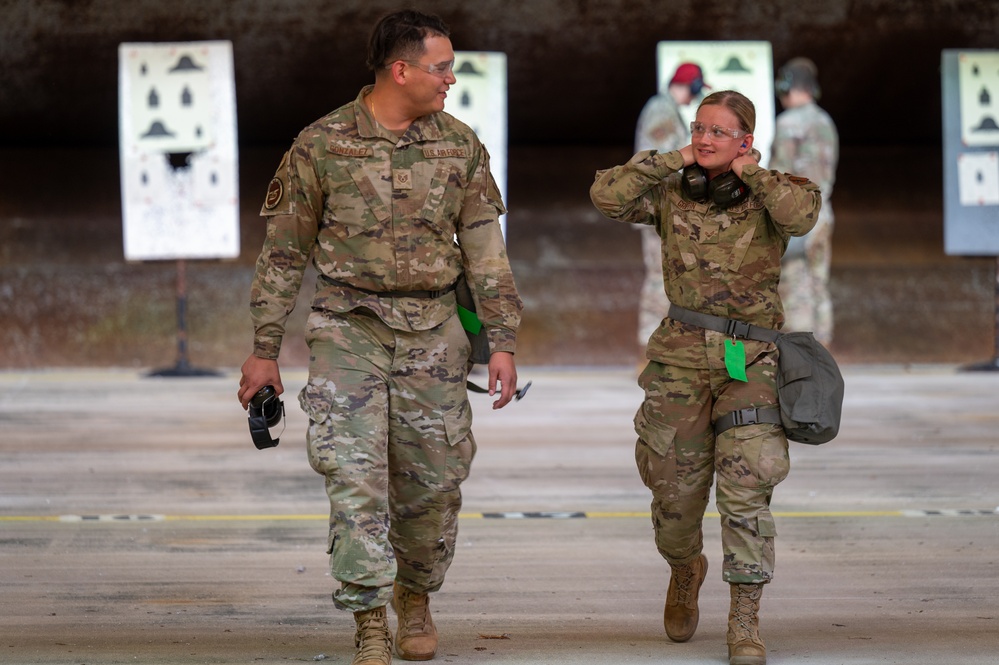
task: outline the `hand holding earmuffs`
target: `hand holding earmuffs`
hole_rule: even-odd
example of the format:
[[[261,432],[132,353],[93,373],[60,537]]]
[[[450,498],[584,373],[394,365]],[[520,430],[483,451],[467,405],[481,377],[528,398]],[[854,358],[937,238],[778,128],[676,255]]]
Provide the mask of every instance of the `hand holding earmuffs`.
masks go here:
[[[730,168],[737,176],[741,178],[742,172],[742,168],[747,165],[758,165],[762,157],[761,153],[752,145],[750,140],[747,144],[742,144],[748,149],[735,158],[731,164]]]

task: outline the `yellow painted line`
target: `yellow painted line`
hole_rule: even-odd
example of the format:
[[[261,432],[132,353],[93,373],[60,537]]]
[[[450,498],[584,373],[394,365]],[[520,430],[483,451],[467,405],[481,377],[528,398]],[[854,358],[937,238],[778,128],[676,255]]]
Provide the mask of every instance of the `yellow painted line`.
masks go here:
[[[289,514],[282,515],[167,515],[163,517],[164,521],[302,521],[319,520],[328,521],[329,515]]]

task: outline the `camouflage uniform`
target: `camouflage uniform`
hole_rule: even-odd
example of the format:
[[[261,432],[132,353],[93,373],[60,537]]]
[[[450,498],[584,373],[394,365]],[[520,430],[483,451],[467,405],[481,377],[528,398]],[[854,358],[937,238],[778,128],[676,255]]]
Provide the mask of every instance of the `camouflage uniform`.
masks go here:
[[[838,158],[839,142],[836,127],[827,113],[813,102],[783,111],[778,117],[770,167],[776,170],[806,177],[819,185],[823,198],[822,211],[814,228],[803,239],[803,244],[793,243],[783,260],[780,294],[785,307],[786,331],[812,331],[817,340],[828,346],[833,336],[833,315],[829,284],[834,216],[829,200],[832,194]]]
[[[690,143],[689,131],[672,96],[667,91],[651,97],[644,106],[637,122],[634,151],[653,150],[663,153],[679,149]],[[643,261],[645,272],[639,303],[638,336],[639,345],[644,348],[653,333],[665,317],[670,303],[665,295],[661,254],[661,240],[654,226],[641,224],[638,228],[641,234]]]
[[[639,378],[646,397],[636,416],[636,459],[641,477],[653,495],[652,510],[658,550],[673,567],[691,563],[702,550],[702,522],[715,472],[718,476],[717,504],[721,517],[724,557],[723,578],[730,583],[768,582],[773,575],[775,525],[769,507],[773,489],[789,472],[787,440],[780,426],[765,423],[735,427],[715,436],[712,422],[730,411],[776,404],[776,347],[770,343],[745,340],[747,382],[730,379],[725,367],[723,346],[729,336],[666,318],[649,342],[648,357],[652,361]],[[678,151],[662,154],[639,152],[626,164],[598,173],[590,195],[597,208],[611,219],[654,226],[663,238],[663,268],[670,302],[697,312],[731,318],[765,328],[779,329],[784,319],[777,290],[781,257],[789,236],[808,232],[820,212],[821,196],[814,184],[751,165],[743,168],[743,179],[753,191],[749,199],[726,210],[713,203],[698,203],[686,197],[678,182],[684,159]]]
[[[488,154],[470,128],[443,112],[417,119],[401,138],[379,126],[362,101],[372,88],[367,85],[354,100],[303,130],[277,170],[262,211],[269,224],[252,287],[251,312],[255,327],[254,355],[275,360],[310,256],[319,275],[306,333],[311,353],[309,379],[298,400],[310,419],[307,441],[310,466],[325,476],[330,505],[329,551],[332,575],[342,583],[333,598],[338,607],[356,611],[387,605],[396,578],[415,593],[437,591],[453,556],[461,498],[459,485],[468,474],[475,447],[465,384],[469,344],[457,316],[454,292],[446,289],[465,272],[493,351],[514,351],[521,310],[497,216],[505,211],[489,169]],[[408,297],[399,292],[446,290],[438,297]]]

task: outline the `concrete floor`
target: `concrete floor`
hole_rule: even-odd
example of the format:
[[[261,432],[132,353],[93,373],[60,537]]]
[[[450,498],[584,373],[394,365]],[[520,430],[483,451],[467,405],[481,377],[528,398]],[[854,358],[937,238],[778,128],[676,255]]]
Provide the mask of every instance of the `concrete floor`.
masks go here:
[[[302,439],[305,421],[293,396],[305,380],[304,372],[286,372],[287,427],[278,448],[258,452],[250,442],[244,414],[235,401],[236,374],[214,378],[147,378],[133,371],[0,372],[0,662],[20,664],[351,662],[353,618],[332,608],[325,542],[327,505],[321,479],[307,467]],[[999,631],[999,372],[961,372],[952,366],[848,366],[844,425],[839,439],[819,448],[792,443],[793,468],[773,503],[779,527],[777,576],[763,596],[762,629],[772,664],[996,663]],[[632,416],[641,398],[631,369],[559,370],[526,367],[519,374],[534,384],[525,400],[493,413],[487,397],[473,395],[479,455],[464,489],[465,505],[455,563],[433,606],[443,642],[436,662],[468,664],[543,664],[726,663],[725,630],[728,593],[720,578],[720,546],[716,516],[706,519],[706,550],[711,568],[701,595],[701,624],[692,642],[674,645],[663,634],[661,615],[668,571],[653,547],[647,494],[634,469]]]

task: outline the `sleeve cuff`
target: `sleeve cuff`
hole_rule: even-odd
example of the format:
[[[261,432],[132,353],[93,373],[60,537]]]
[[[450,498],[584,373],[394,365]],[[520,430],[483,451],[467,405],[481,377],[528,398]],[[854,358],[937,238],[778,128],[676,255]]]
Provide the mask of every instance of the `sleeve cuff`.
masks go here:
[[[489,342],[490,352],[506,352],[514,354],[516,350],[516,334],[511,331],[500,328],[487,329],[487,337]]]
[[[281,345],[281,339],[263,338],[257,338],[254,340],[253,355],[263,359],[277,360],[279,356]]]

